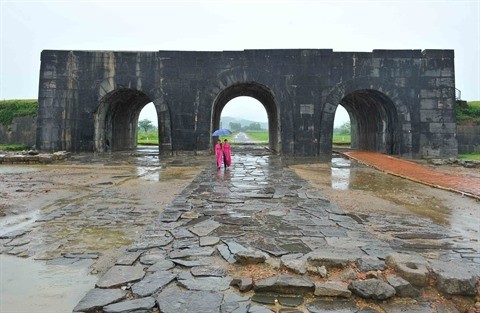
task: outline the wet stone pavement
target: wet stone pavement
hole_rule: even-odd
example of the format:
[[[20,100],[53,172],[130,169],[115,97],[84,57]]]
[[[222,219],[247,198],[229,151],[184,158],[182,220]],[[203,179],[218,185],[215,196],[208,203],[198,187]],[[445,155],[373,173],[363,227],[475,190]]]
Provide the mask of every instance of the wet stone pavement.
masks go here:
[[[453,254],[457,253],[461,263],[427,259],[412,251],[407,254],[398,254],[389,242],[380,239],[368,231],[359,217],[345,214],[284,165],[278,156],[245,154],[234,156],[232,168],[217,170],[210,165],[149,225],[137,241],[128,247],[127,252],[117,260],[116,264],[101,277],[94,288],[79,303],[73,311],[82,312],[97,310],[105,312],[223,312],[429,312],[458,312],[453,302],[445,299],[436,289],[451,298],[457,296],[473,308],[479,271],[473,259],[461,258],[461,249],[449,249]]]
[[[235,154],[231,168],[218,170],[212,165],[207,166],[160,214],[153,217],[135,242],[129,244],[125,252],[76,306],[73,312],[180,312],[199,313],[284,312],[459,312],[474,306],[480,272],[477,243],[466,241],[437,225],[419,224],[414,220],[402,222],[403,228],[379,221],[377,230],[371,227],[377,223],[371,219],[389,218],[377,216],[370,217],[344,213],[304,180],[287,168],[280,157],[256,153]],[[22,249],[22,234],[11,234],[9,238],[3,236],[4,249],[14,241],[19,241],[12,249]],[[70,259],[95,259],[95,254],[66,255],[54,262],[66,262]],[[145,213],[118,210],[119,220]],[[415,234],[421,234],[429,242],[429,246],[422,246]],[[377,236],[379,232],[390,236]],[[95,218],[101,224],[102,218]]]

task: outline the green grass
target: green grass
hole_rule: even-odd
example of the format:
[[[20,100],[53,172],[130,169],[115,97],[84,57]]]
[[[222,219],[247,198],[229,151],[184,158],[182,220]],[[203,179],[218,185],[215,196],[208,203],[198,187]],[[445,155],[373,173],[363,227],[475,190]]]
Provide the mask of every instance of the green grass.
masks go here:
[[[254,141],[267,142],[269,141],[269,133],[266,129],[265,131],[248,131],[244,132]]]
[[[156,131],[145,132],[143,131],[138,131],[137,134],[137,144],[142,145],[158,145],[159,142],[158,137],[158,132]]]
[[[14,117],[23,116],[34,116],[37,114],[38,106],[38,101],[35,99],[17,99],[13,100],[0,100],[0,123],[6,126],[10,125]]]
[[[335,134],[334,132],[333,136],[332,141],[333,144],[340,145],[349,145],[351,142],[351,135],[349,134],[344,135],[340,134]]]
[[[456,113],[457,121],[462,122],[472,121],[475,124],[480,124],[480,101],[468,101],[466,107],[458,106],[457,104],[456,109]]]
[[[29,146],[22,144],[0,144],[0,151],[21,151],[29,149]]]
[[[458,154],[458,159],[469,160],[480,160],[480,153],[472,153],[468,154]]]

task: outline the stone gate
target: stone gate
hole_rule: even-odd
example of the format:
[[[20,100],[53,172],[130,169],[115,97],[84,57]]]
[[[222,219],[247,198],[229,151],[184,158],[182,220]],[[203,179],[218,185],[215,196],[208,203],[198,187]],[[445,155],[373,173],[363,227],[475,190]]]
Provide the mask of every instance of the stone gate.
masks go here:
[[[339,103],[349,112],[352,128],[352,148],[417,158],[450,157],[457,155],[455,96],[454,50],[374,50],[370,52],[334,52],[330,49],[295,49],[290,50],[254,50],[207,52],[185,51],[130,52],[116,51],[42,51],[39,90],[39,109],[37,123],[37,148],[46,151],[66,150],[74,152],[135,149],[136,143],[136,127],[140,112],[146,104],[153,102],[157,111],[161,153],[176,153],[182,151],[208,151],[212,146],[212,132],[219,127],[221,112],[228,101],[239,96],[251,96],[262,103],[268,116],[270,148],[282,154],[293,156],[326,156],[331,154],[334,115]]]

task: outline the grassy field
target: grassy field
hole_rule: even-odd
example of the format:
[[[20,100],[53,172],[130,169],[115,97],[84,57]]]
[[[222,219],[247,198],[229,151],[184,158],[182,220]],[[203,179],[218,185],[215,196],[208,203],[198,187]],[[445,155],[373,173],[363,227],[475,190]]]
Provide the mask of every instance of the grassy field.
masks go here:
[[[469,160],[480,160],[480,153],[472,153],[468,154],[458,154],[458,159]]]
[[[347,135],[335,134],[334,132],[333,137],[332,141],[334,145],[350,145],[351,141],[351,135]]]
[[[244,132],[254,141],[267,142],[269,141],[269,134],[267,130],[263,131],[248,131]]]
[[[14,117],[21,116],[34,116],[37,114],[38,106],[38,101],[35,99],[17,99],[13,100],[0,100],[0,123],[4,125],[10,125]]]
[[[142,145],[158,145],[158,133],[157,131],[149,132],[138,131],[137,134],[137,144]]]

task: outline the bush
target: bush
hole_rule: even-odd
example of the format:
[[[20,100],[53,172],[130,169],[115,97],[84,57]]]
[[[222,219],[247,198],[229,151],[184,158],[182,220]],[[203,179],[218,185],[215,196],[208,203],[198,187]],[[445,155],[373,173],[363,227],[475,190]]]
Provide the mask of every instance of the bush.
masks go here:
[[[466,106],[458,105],[456,107],[456,113],[457,121],[461,122],[470,121],[476,124],[480,124],[480,101],[470,101],[469,103],[468,101]]]
[[[36,116],[38,108],[38,101],[35,99],[17,99],[15,100],[0,100],[0,123],[6,126],[10,125],[14,117],[21,116]]]

